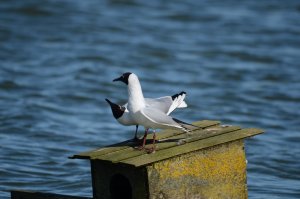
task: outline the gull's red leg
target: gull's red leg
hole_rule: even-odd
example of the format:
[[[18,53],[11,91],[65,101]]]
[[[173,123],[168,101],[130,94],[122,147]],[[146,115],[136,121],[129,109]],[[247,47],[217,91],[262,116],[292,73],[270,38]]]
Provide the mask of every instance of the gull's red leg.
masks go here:
[[[142,142],[142,146],[139,146],[137,149],[141,150],[145,148],[146,140],[148,133],[148,129],[149,131],[148,127],[146,130],[145,128],[145,131]]]
[[[143,139],[142,148],[144,148],[146,143],[147,133],[148,135],[148,129],[146,129],[145,132]]]
[[[148,154],[149,153],[151,153],[155,152],[156,146],[155,147],[156,139],[156,133],[154,129],[153,134],[153,138],[152,142],[153,146],[147,149]]]

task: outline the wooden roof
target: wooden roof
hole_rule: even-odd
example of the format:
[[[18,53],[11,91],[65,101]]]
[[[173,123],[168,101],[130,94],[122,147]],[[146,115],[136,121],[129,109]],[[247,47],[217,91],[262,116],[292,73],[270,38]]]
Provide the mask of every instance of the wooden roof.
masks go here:
[[[104,147],[75,155],[70,158],[96,160],[112,162],[113,163],[121,163],[131,165],[138,167],[166,159],[183,154],[213,146],[232,141],[249,137],[263,133],[263,130],[254,128],[241,129],[239,126],[230,126],[220,125],[219,121],[204,120],[193,123],[195,125],[200,127],[199,130],[195,130],[190,134],[177,130],[164,130],[157,133],[156,153],[147,154],[144,149],[141,151],[134,148],[139,145],[139,143],[135,143],[130,140]],[[152,146],[152,134],[149,134],[147,138],[147,143],[146,147]]]

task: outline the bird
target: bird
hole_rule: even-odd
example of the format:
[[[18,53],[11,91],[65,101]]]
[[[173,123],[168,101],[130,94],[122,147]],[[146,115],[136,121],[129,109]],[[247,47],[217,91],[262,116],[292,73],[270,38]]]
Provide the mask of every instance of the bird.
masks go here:
[[[198,129],[199,127],[193,125],[171,117],[158,108],[147,106],[146,103],[138,76],[135,74],[130,72],[127,72],[112,81],[121,81],[127,85],[128,95],[128,103],[127,108],[132,119],[139,125],[144,126],[145,130],[145,135],[147,135],[149,128],[153,129],[153,147],[149,149],[150,153],[155,151],[155,141],[156,135],[155,133],[156,129],[179,129],[183,131],[188,132]],[[144,136],[142,148],[145,146],[145,141],[146,137]]]
[[[186,108],[187,106],[186,102],[184,100],[186,96],[186,92],[182,91],[182,92],[175,94],[171,96],[166,96],[158,98],[145,98],[146,106],[154,107],[161,110],[168,115],[177,108]],[[133,139],[131,140],[135,141],[139,140],[137,137],[138,128],[138,124],[134,121],[129,112],[127,108],[128,103],[127,103],[123,105],[122,106],[112,102],[108,99],[104,99],[107,101],[111,108],[113,115],[118,122],[123,125],[127,126],[134,125],[136,126],[135,135]]]

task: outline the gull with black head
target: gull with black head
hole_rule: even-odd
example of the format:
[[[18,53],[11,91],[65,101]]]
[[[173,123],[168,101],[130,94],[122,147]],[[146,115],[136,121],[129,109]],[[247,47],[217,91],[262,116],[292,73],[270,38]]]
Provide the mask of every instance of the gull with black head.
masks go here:
[[[127,85],[128,95],[128,103],[127,108],[131,118],[136,122],[136,124],[144,126],[147,134],[148,129],[150,128],[154,130],[153,135],[153,146],[151,150],[154,151],[155,149],[155,129],[179,129],[183,131],[188,132],[192,130],[199,129],[194,125],[183,122],[168,115],[161,110],[150,106],[147,106],[138,77],[133,73],[128,72],[117,78],[112,81],[121,81]]]
[[[145,98],[146,106],[152,107],[161,110],[168,115],[177,108],[184,108],[188,106],[184,100],[186,96],[186,92],[181,92],[176,94],[172,96],[166,96],[158,98]],[[121,106],[112,102],[108,99],[105,99],[109,104],[111,108],[113,115],[118,122],[123,125],[128,126],[135,125],[136,127],[135,136],[132,141],[136,141],[140,139],[137,138],[138,127],[138,124],[134,121],[129,112],[127,108],[128,103],[125,104]]]

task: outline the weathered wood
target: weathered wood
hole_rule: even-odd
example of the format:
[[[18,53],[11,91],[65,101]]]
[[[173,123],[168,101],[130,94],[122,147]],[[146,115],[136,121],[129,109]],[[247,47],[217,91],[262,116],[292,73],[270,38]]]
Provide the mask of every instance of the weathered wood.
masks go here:
[[[164,150],[157,151],[156,153],[152,154],[146,154],[139,156],[127,159],[120,161],[120,163],[128,164],[133,165],[137,167],[151,163],[166,159],[171,157],[176,156],[187,153],[193,151],[202,149],[213,146],[232,141],[237,140],[248,137],[263,133],[263,131],[259,129],[250,128],[248,129],[244,129],[227,133],[216,136],[210,137],[181,145],[180,145],[175,148],[168,148]]]
[[[150,194],[149,199],[159,198],[172,199],[181,199],[185,198],[194,199],[221,199],[225,198],[240,199],[247,199],[246,170],[246,161],[243,140],[237,140],[235,141],[226,143],[201,150],[178,156],[154,163],[146,166],[148,175],[149,189]]]
[[[114,163],[120,163],[132,165],[137,167],[148,164],[182,154],[206,148],[211,146],[236,140],[262,133],[262,130],[254,129],[240,130],[240,127],[234,126],[219,126],[219,121],[210,121],[206,120],[193,123],[201,128],[189,134],[176,130],[165,130],[157,134],[158,143],[156,145],[156,152],[153,154],[148,154],[143,150],[141,151],[134,148],[140,144],[127,141],[113,145],[83,153],[73,156],[73,158],[87,158],[91,160],[97,160],[106,161]],[[150,135],[146,138],[149,138],[146,147],[152,146],[151,142],[152,140],[152,135]]]
[[[135,167],[129,164],[112,163],[96,159],[91,160],[94,199],[111,198],[115,198],[111,195],[116,192],[125,192],[123,197],[116,197],[119,198],[144,199],[156,199],[160,198],[169,199],[196,198],[210,198],[214,199],[225,198],[234,198],[247,199],[246,170],[246,161],[243,140],[239,139],[199,150],[186,153],[139,167]],[[120,176],[125,179],[120,182],[122,188],[116,189],[112,186],[115,176]],[[128,192],[131,197],[127,197]]]
[[[262,133],[262,130],[253,128],[243,129],[237,126],[223,126],[217,121],[201,121],[193,124],[202,127],[190,133],[186,133],[178,130],[166,130],[158,133],[155,153],[148,154],[145,150],[140,151],[134,148],[138,143],[127,141],[95,150],[90,151],[73,156],[73,158],[88,158],[91,162],[93,186],[93,195],[95,199],[110,198],[155,199],[161,198],[168,199],[197,198],[210,198],[214,199],[223,198],[247,198],[246,171],[246,162],[243,139],[249,137]],[[152,147],[152,134],[147,136],[147,142],[146,147]]]
[[[130,147],[134,147],[137,146],[137,142],[132,142],[132,140],[128,140],[123,142],[112,145],[111,145],[94,150],[89,151],[78,154],[71,157],[69,158],[86,159],[91,159],[95,157],[114,152],[119,151],[121,151]],[[161,132],[157,134],[157,139],[166,139],[166,138],[182,134],[186,133],[181,131],[175,130],[167,130]],[[192,123],[200,128],[205,128],[213,126],[220,124],[220,122],[218,121],[202,120],[204,121],[199,121],[194,123]],[[153,135],[149,134],[146,139],[151,139]]]
[[[175,136],[173,136],[163,140],[159,140],[159,141],[156,145],[156,152],[166,149],[174,147],[177,147],[178,145],[198,140],[203,139],[207,137],[215,136],[220,134],[227,133],[233,131],[239,130],[241,128],[235,126],[222,128],[220,126],[216,128],[210,128],[202,130],[196,132],[195,131],[193,135],[182,134]],[[110,153],[100,156],[93,157],[92,159],[98,159],[105,160],[113,162],[118,162],[127,159],[136,157],[142,155],[146,154],[145,153],[144,151],[137,150],[132,147],[129,147],[123,150]],[[146,145],[146,147],[150,147],[153,145],[150,143]]]
[[[15,191],[11,191],[11,199],[93,199],[91,198],[86,197],[70,196],[58,194],[45,193],[29,191],[13,190]]]

